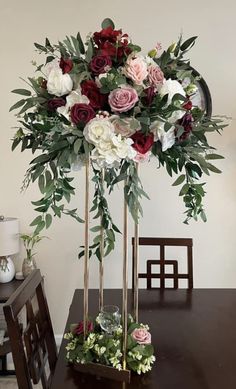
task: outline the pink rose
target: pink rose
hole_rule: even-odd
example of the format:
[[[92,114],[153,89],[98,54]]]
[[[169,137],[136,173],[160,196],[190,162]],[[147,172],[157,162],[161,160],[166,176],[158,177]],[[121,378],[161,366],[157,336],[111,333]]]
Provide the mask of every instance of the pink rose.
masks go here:
[[[131,335],[134,340],[139,344],[151,344],[151,334],[144,328],[135,328]]]
[[[115,112],[119,113],[128,111],[132,108],[133,108],[136,103],[139,100],[137,92],[135,89],[129,86],[124,87],[118,88],[109,93],[108,101],[112,111]]]
[[[158,65],[153,65],[155,64],[148,66],[148,79],[151,85],[157,87],[163,85],[164,75],[162,71]]]
[[[148,76],[147,65],[143,58],[141,57],[136,57],[132,58],[128,58],[125,67],[124,72],[127,77],[133,80],[134,83],[138,85],[142,85],[144,80]]]
[[[149,162],[151,154],[151,152],[150,151],[146,152],[148,153],[142,154],[138,152],[137,153],[135,157],[134,156],[134,161],[138,163]]]

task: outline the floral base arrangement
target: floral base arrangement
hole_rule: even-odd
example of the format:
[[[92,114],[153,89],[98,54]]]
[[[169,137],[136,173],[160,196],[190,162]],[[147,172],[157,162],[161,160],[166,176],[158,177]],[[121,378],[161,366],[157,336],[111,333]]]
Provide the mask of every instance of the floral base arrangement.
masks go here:
[[[69,332],[65,334],[65,338],[69,341],[66,347],[67,352],[66,359],[71,363],[85,364],[93,362],[112,367],[118,370],[122,370],[122,364],[123,356],[122,352],[123,336],[123,331],[121,326],[118,326],[111,336],[102,330],[99,324],[99,316],[94,322],[90,321],[88,322],[86,339],[84,339],[84,329],[83,322],[76,324],[72,324]],[[126,365],[128,369],[138,374],[145,373],[150,371],[155,360],[154,349],[151,343],[151,336],[148,325],[140,324],[134,322],[133,318],[129,314],[128,327],[127,348],[126,359]]]

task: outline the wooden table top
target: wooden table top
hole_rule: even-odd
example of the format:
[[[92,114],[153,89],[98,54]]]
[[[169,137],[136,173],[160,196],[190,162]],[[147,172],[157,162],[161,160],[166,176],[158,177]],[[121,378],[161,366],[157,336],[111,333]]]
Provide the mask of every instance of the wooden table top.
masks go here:
[[[21,284],[24,281],[22,280],[16,280],[15,277],[12,281],[5,283],[0,283],[0,303],[3,303],[7,301],[8,299],[15,291]]]
[[[63,340],[55,373],[52,384],[52,389],[76,389],[80,388],[107,389],[141,388],[150,389],[236,389],[236,289],[195,289],[191,291],[181,290],[166,290],[162,292],[158,290],[139,290],[139,322],[148,323],[152,334],[152,342],[155,348],[156,362],[151,372],[145,375],[132,375],[131,383],[124,385],[110,380],[100,379],[74,371],[65,361],[65,349],[66,341]],[[66,330],[67,331],[70,323],[75,323],[82,319],[83,305],[83,290],[76,290],[70,307]],[[121,307],[121,290],[105,290],[105,304],[114,304]],[[98,290],[89,290],[89,314],[95,316],[98,310]],[[129,295],[131,301],[131,291]]]

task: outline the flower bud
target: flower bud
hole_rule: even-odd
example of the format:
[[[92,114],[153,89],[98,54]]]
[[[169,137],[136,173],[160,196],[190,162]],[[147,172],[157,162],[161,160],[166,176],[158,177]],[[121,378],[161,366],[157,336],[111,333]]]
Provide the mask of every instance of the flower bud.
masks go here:
[[[153,49],[148,52],[148,56],[152,58],[155,58],[157,54],[157,49]]]
[[[176,42],[175,42],[171,44],[168,49],[168,52],[173,53],[175,51],[177,43],[176,45]]]
[[[192,95],[190,94],[196,93],[197,89],[197,86],[195,84],[191,83],[187,85],[185,89],[184,87],[184,89],[187,95]]]

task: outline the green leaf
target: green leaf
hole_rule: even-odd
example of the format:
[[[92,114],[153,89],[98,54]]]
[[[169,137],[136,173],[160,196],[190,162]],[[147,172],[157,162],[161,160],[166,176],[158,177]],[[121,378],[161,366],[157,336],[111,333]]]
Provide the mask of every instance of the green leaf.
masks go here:
[[[31,96],[31,92],[25,89],[15,89],[10,92],[18,94],[25,96]]]
[[[91,38],[88,42],[88,45],[86,54],[86,58],[85,58],[88,63],[90,62],[93,56],[93,44]]]
[[[19,108],[25,104],[26,100],[24,99],[23,99],[19,101],[12,106],[10,107],[9,112],[10,112],[15,109]]]
[[[52,218],[51,214],[46,214],[45,220],[46,226],[46,228],[47,230],[50,226],[52,222]]]
[[[12,145],[11,150],[14,151],[14,149],[18,146],[21,141],[21,138],[15,138],[13,141]]]
[[[179,196],[183,196],[184,195],[188,192],[189,188],[189,184],[185,184],[182,188],[180,192],[179,191]]]
[[[182,43],[180,47],[181,51],[185,51],[186,50],[194,45],[195,41],[197,38],[197,36],[193,36],[195,37],[192,37],[188,39],[184,42]]]
[[[185,179],[185,175],[183,174],[181,175],[180,175],[172,185],[173,186],[177,186],[183,183]]]
[[[109,27],[112,27],[113,30],[115,27],[114,22],[109,18],[105,18],[102,23],[101,25],[102,29],[105,29]]]
[[[42,216],[40,215],[38,216],[31,222],[30,226],[34,226],[39,224],[39,222],[40,224],[42,220]]]
[[[205,155],[207,156],[205,157],[208,161],[209,160],[224,159],[224,157],[220,155],[212,153],[212,154]]]
[[[45,182],[44,175],[40,175],[38,181],[38,185],[40,190],[43,195],[44,192]]]
[[[47,49],[43,46],[37,43],[34,43],[34,45],[37,49],[46,53],[47,51]]]
[[[45,226],[45,222],[43,221],[41,222],[40,222],[34,232],[35,234],[39,234],[44,228]]]
[[[81,147],[82,143],[82,139],[77,139],[74,144],[74,150],[75,154],[79,154],[78,153]]]
[[[77,37],[76,37],[79,44],[79,48],[82,55],[83,54],[85,53],[84,45],[79,32],[77,33]]]
[[[211,171],[215,173],[222,173],[222,171],[213,165],[209,163],[207,164],[207,168]]]
[[[91,228],[90,231],[92,232],[96,232],[101,231],[101,226],[95,226]]]

